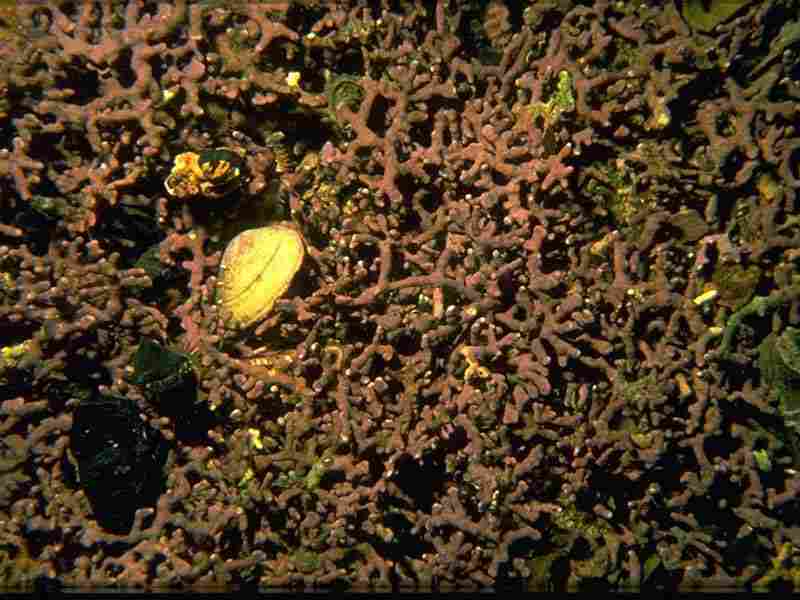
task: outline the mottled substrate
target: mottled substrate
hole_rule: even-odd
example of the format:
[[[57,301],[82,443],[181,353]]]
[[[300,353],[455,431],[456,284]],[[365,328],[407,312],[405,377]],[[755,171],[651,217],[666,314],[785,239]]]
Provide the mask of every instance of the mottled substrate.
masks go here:
[[[742,2],[719,13],[711,3],[535,2],[464,1],[414,2],[170,2],[109,0],[101,2],[24,2],[2,13],[0,103],[0,332],[0,580],[15,586],[47,575],[69,585],[182,586],[213,584],[393,586],[794,586],[800,550],[795,354],[800,313],[798,191],[800,180],[798,1]],[[130,401],[173,450],[153,478],[167,477],[157,501],[142,495],[129,532],[106,531],[88,499],[70,436],[76,411],[99,396]],[[306,239],[307,262],[269,314],[249,328],[233,327],[217,296],[221,252],[239,232],[291,220]],[[163,188],[178,155],[222,149],[242,158],[238,178],[212,168],[210,195],[170,199]],[[172,375],[135,357],[155,344],[177,365]]]

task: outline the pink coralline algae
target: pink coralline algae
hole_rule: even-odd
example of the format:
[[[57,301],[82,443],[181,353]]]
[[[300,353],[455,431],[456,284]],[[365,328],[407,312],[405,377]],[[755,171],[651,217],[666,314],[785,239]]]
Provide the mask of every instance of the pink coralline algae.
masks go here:
[[[27,2],[0,9],[0,583],[19,587],[47,578],[68,586],[200,586],[205,585],[543,588],[669,586],[775,588],[800,582],[800,309],[798,191],[800,187],[798,0],[748,2],[716,14],[718,2],[317,1],[275,2],[122,0]],[[248,327],[238,326],[221,297],[222,253],[236,235],[287,222],[304,240],[303,265]],[[160,486],[117,486],[134,505],[125,524],[110,525],[94,476],[116,476],[143,464]],[[122,432],[91,437],[86,415],[113,413]]]

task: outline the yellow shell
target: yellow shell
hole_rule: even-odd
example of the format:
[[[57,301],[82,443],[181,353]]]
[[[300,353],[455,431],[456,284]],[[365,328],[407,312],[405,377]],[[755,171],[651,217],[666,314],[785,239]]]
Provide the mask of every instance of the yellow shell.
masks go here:
[[[231,314],[235,322],[242,327],[247,327],[265,317],[271,310],[275,302],[288,288],[294,276],[301,266],[305,252],[303,237],[294,228],[284,225],[274,225],[269,227],[247,230],[238,235],[230,242],[223,255],[220,268],[220,295],[222,304]]]

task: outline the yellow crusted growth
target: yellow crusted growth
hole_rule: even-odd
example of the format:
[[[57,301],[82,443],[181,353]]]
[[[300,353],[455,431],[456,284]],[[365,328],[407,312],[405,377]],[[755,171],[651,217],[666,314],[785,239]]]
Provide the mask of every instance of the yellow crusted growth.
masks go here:
[[[250,442],[251,447],[257,450],[263,450],[263,444],[261,440],[261,434],[258,429],[250,428],[248,431]]]
[[[254,477],[254,473],[252,468],[248,467],[239,482],[239,487],[243,487]]]
[[[10,361],[19,359],[30,350],[32,342],[31,340],[27,340],[18,344],[10,346],[5,346],[0,349],[0,354],[3,360]]]
[[[693,303],[698,306],[711,301],[715,299],[719,295],[719,291],[716,289],[709,289],[703,293],[693,299]]]
[[[469,346],[462,346],[459,351],[464,357],[468,365],[464,375],[464,380],[468,382],[470,380],[475,377],[482,379],[486,379],[490,376],[490,372],[488,368],[480,365],[474,354],[474,348]]]
[[[20,359],[24,357],[31,349],[33,343],[31,339],[14,345],[1,347],[0,349],[0,384],[4,382],[3,374],[8,369],[13,369],[17,367]]]
[[[220,161],[216,162],[212,162],[204,163],[200,168],[203,178],[214,179],[225,176],[231,168],[231,164],[226,161]]]
[[[199,159],[199,155],[192,152],[185,152],[176,156],[174,160],[174,165],[169,175],[165,181],[165,188],[170,195],[180,198],[185,198],[196,195],[200,192],[200,185],[202,174],[198,163]]]
[[[292,71],[287,74],[286,79],[286,84],[291,88],[295,89],[299,88],[299,84],[301,75],[298,71]]]
[[[197,176],[201,174],[198,164],[199,155],[193,152],[185,152],[176,156],[173,172],[182,172]]]
[[[240,187],[244,180],[243,173],[243,157],[235,151],[228,148],[217,148],[203,151],[199,154],[192,152],[181,153],[175,157],[173,168],[165,181],[165,187],[170,195],[183,199],[195,196],[202,196],[210,198],[219,198]]]

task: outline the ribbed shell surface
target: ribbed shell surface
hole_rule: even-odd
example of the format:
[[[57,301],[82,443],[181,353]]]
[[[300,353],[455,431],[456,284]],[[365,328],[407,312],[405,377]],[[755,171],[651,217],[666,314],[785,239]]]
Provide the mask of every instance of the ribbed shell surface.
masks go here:
[[[222,257],[220,279],[222,305],[230,311],[235,322],[242,327],[247,327],[265,317],[271,310],[275,302],[288,288],[294,276],[301,266],[305,252],[302,236],[293,228],[283,225],[275,225],[267,227],[243,231],[229,243]]]

